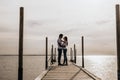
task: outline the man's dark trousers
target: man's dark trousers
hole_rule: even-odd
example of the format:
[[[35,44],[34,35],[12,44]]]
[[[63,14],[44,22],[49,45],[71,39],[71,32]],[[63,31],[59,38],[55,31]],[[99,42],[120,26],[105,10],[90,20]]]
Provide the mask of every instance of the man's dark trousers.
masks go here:
[[[59,49],[58,47],[58,65],[62,64],[61,63],[61,61],[62,49]]]

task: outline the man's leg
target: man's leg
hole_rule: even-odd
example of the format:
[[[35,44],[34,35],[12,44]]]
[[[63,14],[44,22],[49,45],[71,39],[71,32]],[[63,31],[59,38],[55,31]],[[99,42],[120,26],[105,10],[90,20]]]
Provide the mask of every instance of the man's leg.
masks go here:
[[[61,59],[62,49],[58,49],[58,65],[61,65]]]

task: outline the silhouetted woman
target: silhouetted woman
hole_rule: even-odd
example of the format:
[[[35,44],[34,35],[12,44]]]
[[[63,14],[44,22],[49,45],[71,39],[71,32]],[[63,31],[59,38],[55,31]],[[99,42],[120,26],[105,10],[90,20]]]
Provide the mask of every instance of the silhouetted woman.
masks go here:
[[[63,44],[63,50],[64,58],[63,65],[68,65],[67,58],[67,52],[68,40],[67,36],[66,36],[62,39],[64,40],[62,46]]]

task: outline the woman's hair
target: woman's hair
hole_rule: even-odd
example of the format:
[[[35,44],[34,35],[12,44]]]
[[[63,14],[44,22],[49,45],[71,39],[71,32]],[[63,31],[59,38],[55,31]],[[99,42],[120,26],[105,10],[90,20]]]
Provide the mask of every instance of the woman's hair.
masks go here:
[[[66,37],[65,35],[64,40],[68,41],[67,35]]]
[[[64,38],[64,39],[67,43],[68,46],[68,39],[66,35]]]

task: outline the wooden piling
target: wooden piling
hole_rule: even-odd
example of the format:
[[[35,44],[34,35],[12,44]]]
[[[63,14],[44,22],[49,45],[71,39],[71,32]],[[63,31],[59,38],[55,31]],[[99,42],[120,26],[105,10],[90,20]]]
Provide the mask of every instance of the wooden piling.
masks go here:
[[[54,50],[54,60],[56,63],[56,47]]]
[[[22,7],[20,7],[20,17],[19,30],[19,58],[18,59],[19,63],[18,66],[19,64],[18,69],[18,80],[23,80],[23,33],[24,19],[24,8]]]
[[[70,50],[70,61],[73,62],[73,51],[71,47]]]
[[[46,36],[46,48],[45,53],[46,51],[46,57],[45,61],[46,65],[45,63],[45,68],[47,71],[48,65],[48,38]]]
[[[51,62],[53,65],[53,46],[52,44],[51,53]]]
[[[84,37],[82,35],[82,66],[84,69]]]
[[[74,63],[76,63],[76,47],[74,43]]]
[[[117,42],[117,64],[118,68],[117,66],[118,70],[118,80],[120,80],[120,9],[118,3],[116,6],[116,28],[117,40],[116,38]]]

